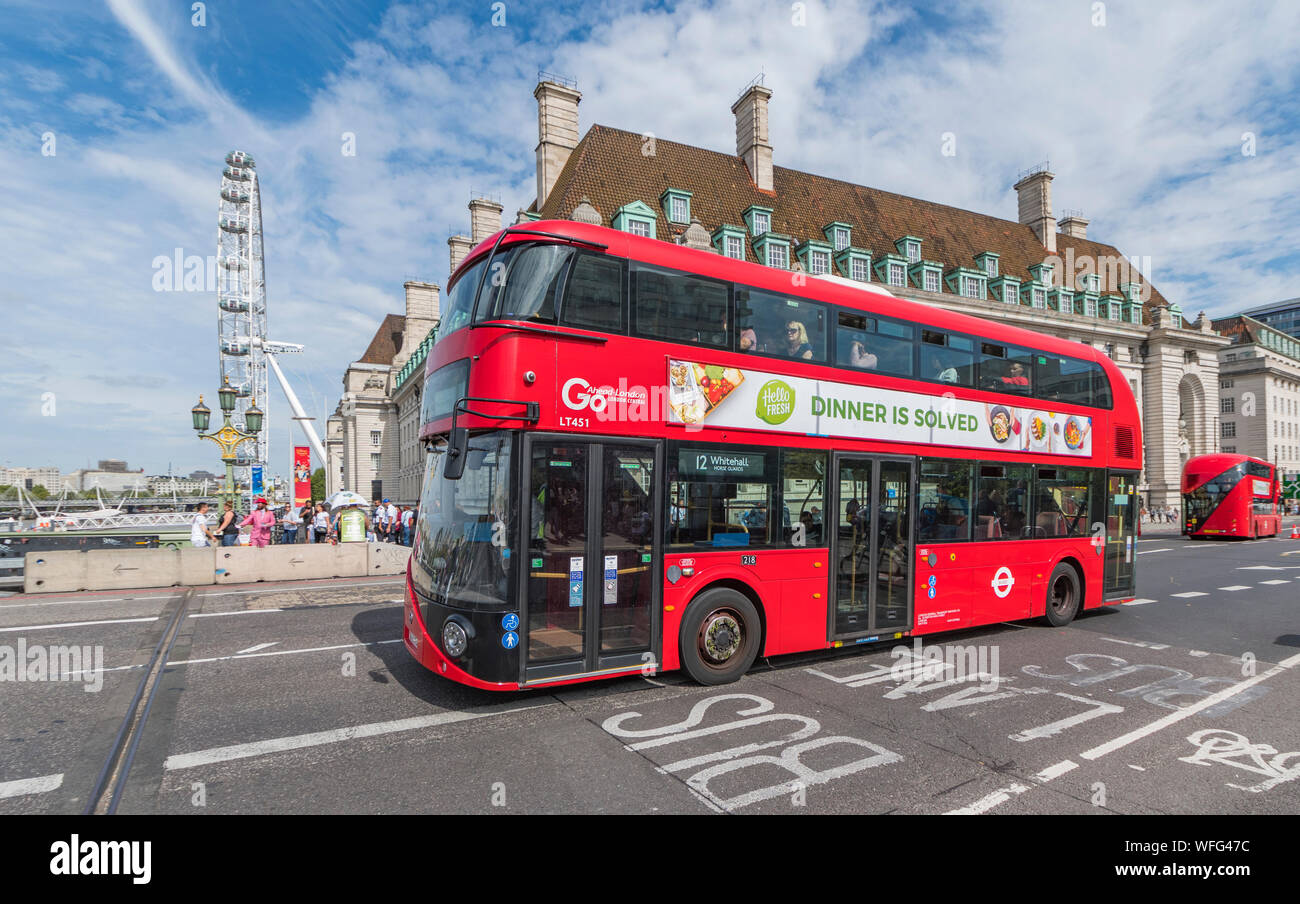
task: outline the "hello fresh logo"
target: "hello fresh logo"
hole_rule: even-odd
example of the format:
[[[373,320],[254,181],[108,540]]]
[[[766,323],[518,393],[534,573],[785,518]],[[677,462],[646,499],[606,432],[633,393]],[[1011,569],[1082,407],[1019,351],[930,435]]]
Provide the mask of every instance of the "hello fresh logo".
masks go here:
[[[767,382],[759,389],[756,410],[757,417],[770,425],[779,425],[788,420],[794,410],[795,396],[794,389],[781,380],[774,379]]]

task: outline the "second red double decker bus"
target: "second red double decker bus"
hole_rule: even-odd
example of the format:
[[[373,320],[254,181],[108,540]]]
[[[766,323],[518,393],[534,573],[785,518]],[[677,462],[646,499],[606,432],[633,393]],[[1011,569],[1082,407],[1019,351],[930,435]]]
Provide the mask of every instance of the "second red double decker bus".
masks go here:
[[[1216,453],[1191,458],[1184,465],[1182,479],[1184,534],[1191,538],[1224,537],[1249,539],[1276,536],[1281,529],[1280,498],[1280,483],[1274,466],[1267,462],[1239,454]]]
[[[510,227],[477,247],[454,273],[427,369],[421,436],[430,449],[408,582],[404,639],[408,651],[436,674],[484,689],[528,688],[681,668],[707,685],[735,681],[759,655],[769,656],[1038,617],[1062,626],[1082,610],[1133,599],[1140,417],[1128,383],[1108,358],[1087,346],[901,299],[871,284],[781,270],[586,224],[556,221]]]

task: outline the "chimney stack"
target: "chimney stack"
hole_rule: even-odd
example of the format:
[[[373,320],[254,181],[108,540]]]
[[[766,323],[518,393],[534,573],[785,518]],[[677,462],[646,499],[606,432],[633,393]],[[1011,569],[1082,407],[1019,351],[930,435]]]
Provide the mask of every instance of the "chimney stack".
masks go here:
[[[452,235],[447,241],[449,247],[450,261],[449,278],[474,246],[469,237],[463,235]]]
[[[771,90],[759,84],[750,85],[731,108],[736,121],[737,155],[743,158],[756,187],[765,191],[774,191],[772,148],[769,142],[768,113],[768,101],[772,94]]]
[[[405,291],[405,318],[402,345],[393,361],[393,367],[399,370],[408,360],[433,327],[439,316],[439,287],[431,283],[419,281],[406,281],[404,285]]]
[[[1061,233],[1077,238],[1086,239],[1089,220],[1085,218],[1077,211],[1065,211],[1066,215],[1058,221]]]
[[[1055,175],[1048,170],[1048,163],[1043,163],[1023,174],[1014,187],[1018,195],[1019,223],[1029,225],[1049,253],[1056,253],[1056,234],[1051,202],[1051,182]]]
[[[541,79],[534,92],[538,107],[539,142],[536,148],[536,168],[537,194],[535,209],[541,210],[569,156],[579,141],[578,120],[578,107],[581,96],[574,83],[543,73],[538,73]]]
[[[469,202],[469,206],[471,225],[471,241],[474,246],[502,229],[502,217],[503,207],[500,203],[484,198],[477,198]]]

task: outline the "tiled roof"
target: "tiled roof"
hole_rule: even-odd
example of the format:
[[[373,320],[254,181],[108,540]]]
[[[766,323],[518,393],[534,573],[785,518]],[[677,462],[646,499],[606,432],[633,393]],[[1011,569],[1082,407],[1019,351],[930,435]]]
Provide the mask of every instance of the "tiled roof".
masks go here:
[[[1029,266],[1043,261],[1047,252],[1028,225],[795,170],[774,166],[774,192],[759,191],[740,157],[655,138],[654,156],[644,155],[642,135],[594,124],[570,155],[540,213],[541,218],[567,219],[585,194],[607,227],[619,207],[639,199],[657,211],[656,235],[667,240],[685,231],[686,225],[668,224],[658,199],[669,187],[692,192],[691,213],[710,233],[723,224],[743,225],[743,211],[754,205],[773,209],[770,231],[791,236],[796,246],[806,240],[826,241],[822,227],[837,221],[852,226],[851,245],[872,251],[875,256],[896,252],[895,241],[906,234],[922,238],[922,258],[943,263],[945,271],[955,267],[976,268],[975,255],[989,250],[999,254],[999,273],[1030,280]],[[1118,250],[1110,245],[1057,233],[1058,254],[1124,259]],[[1103,268],[1101,294],[1121,294],[1119,286]],[[1151,286],[1147,310],[1167,303],[1161,294]],[[748,242],[747,259],[759,262]],[[1135,280],[1146,285],[1146,280],[1133,269]],[[1058,279],[1063,266],[1054,268]]]
[[[388,314],[384,319],[359,362],[369,364],[390,365],[401,347],[405,322],[404,315]]]

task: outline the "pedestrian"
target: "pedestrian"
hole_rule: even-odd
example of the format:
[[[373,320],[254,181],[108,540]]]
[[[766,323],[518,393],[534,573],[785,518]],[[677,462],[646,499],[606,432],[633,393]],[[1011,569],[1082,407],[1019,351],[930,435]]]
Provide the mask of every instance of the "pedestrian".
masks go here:
[[[264,547],[269,544],[271,532],[276,520],[274,514],[268,511],[266,498],[258,497],[255,501],[256,508],[242,521],[240,526],[251,526],[250,546]]]
[[[297,542],[297,532],[302,519],[301,515],[296,512],[292,505],[287,505],[282,519],[283,531],[283,537],[282,542],[286,544],[293,544]]]
[[[329,538],[330,526],[330,519],[323,503],[318,503],[313,518],[314,537],[313,542],[318,543],[327,542]]]
[[[387,542],[396,544],[400,542],[400,523],[398,510],[388,499],[384,499],[383,503],[385,507],[385,521],[387,528]]]
[[[300,521],[304,528],[305,537],[303,538],[305,542],[312,542],[314,509],[314,503],[309,499],[299,511]]]
[[[208,529],[207,522],[208,502],[202,502],[197,505],[196,513],[191,523],[191,542],[193,547],[202,548],[217,545],[217,537]]]
[[[236,520],[236,515],[233,505],[230,501],[225,501],[224,510],[218,528],[218,532],[221,536],[221,545],[227,547],[237,545],[239,534],[239,526]]]
[[[386,528],[385,520],[386,510],[380,498],[376,497],[372,503],[372,539],[382,542]]]
[[[336,519],[339,542],[360,542],[366,540],[370,520],[360,506],[354,505],[349,505],[340,510]]]
[[[413,527],[415,518],[414,507],[408,506],[401,511],[402,535],[402,545],[409,547],[411,543]]]

